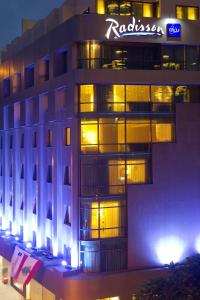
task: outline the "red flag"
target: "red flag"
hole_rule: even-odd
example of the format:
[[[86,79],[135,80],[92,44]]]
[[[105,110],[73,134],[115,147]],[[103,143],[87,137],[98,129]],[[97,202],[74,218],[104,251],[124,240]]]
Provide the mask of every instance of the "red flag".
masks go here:
[[[25,260],[25,261],[18,276],[16,280],[18,284],[20,284],[25,285],[29,283],[34,276],[36,272],[40,266],[41,265],[41,261],[34,258],[30,256]]]
[[[10,275],[14,280],[15,281],[19,274],[21,270],[23,265],[26,260],[30,255],[29,253],[21,249],[17,246],[16,246],[11,260],[11,264]]]

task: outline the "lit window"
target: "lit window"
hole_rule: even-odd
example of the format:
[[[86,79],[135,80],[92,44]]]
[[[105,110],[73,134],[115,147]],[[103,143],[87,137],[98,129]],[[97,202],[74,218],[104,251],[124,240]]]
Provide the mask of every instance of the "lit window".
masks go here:
[[[97,0],[97,13],[100,14],[104,14],[105,13],[105,9],[104,0]]]
[[[129,102],[149,102],[150,100],[150,86],[146,85],[126,85],[126,101]]]
[[[184,19],[184,11],[182,6],[177,6],[176,9],[176,17],[179,19]]]
[[[127,120],[126,127],[126,139],[127,143],[147,143],[151,142],[151,141],[150,120]]]
[[[125,127],[124,122],[123,120],[115,119],[100,119],[99,128],[99,142],[100,152],[118,152],[125,143]]]
[[[106,238],[115,237],[119,236],[120,218],[120,210],[119,201],[109,201],[105,202],[95,202],[91,204],[92,211],[91,214],[91,238]]]
[[[98,149],[98,124],[96,120],[89,120],[85,121],[82,121],[81,124],[81,149],[83,152],[92,151],[97,151]]]
[[[69,146],[71,143],[71,130],[68,126],[66,129],[65,127],[64,134],[64,142],[66,146]]]
[[[174,141],[174,124],[172,123],[159,123],[156,121],[154,121],[152,125],[152,141],[155,142],[170,142]]]
[[[80,88],[80,112],[90,112],[94,111],[94,86],[92,85],[81,85]]]
[[[176,6],[176,17],[179,19],[197,20],[198,20],[199,16],[199,9],[198,7],[186,6]]]
[[[131,10],[132,6],[131,8],[131,3],[126,0],[123,0],[120,4],[120,15],[122,15],[126,16],[131,15]]]
[[[113,85],[113,96],[112,111],[124,111],[125,109],[125,103],[124,105],[125,99],[125,89],[124,85]]]
[[[173,94],[174,96],[173,87],[171,86],[151,86],[151,96],[152,102],[172,102],[173,100]]]
[[[125,192],[126,173],[125,172],[125,160],[110,160],[108,164],[109,174],[109,193],[112,194],[120,194]]]
[[[197,20],[198,18],[198,8],[196,7],[188,7],[187,10],[187,19],[190,20]]]
[[[145,183],[147,180],[147,172],[146,161],[143,159],[140,159],[136,160],[127,160],[126,170],[127,178],[127,183],[130,184],[141,183]]]
[[[153,3],[143,3],[143,17],[153,17]]]

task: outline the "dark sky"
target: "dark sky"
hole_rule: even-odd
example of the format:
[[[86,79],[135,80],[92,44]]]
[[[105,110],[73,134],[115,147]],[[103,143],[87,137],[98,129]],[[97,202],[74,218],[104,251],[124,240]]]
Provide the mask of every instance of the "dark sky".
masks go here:
[[[43,18],[48,15],[48,14],[53,8],[58,7],[65,1],[63,0],[0,0],[0,48],[2,48],[14,38],[21,34],[21,18],[39,19]]]

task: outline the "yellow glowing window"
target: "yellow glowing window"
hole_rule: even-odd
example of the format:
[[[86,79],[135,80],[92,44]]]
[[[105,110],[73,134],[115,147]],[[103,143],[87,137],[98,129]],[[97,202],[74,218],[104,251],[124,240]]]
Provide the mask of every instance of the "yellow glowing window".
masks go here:
[[[173,95],[174,95],[173,91],[173,87],[171,86],[151,86],[151,96],[152,102],[170,102],[170,104],[173,100]]]
[[[122,15],[126,16],[131,15],[131,3],[125,0],[121,2],[120,7],[120,15]]]
[[[91,204],[91,234],[91,238],[106,238],[115,237],[119,236],[120,232],[119,233],[120,221],[120,210],[119,201],[107,201],[105,202],[95,202]]]
[[[198,13],[199,15],[198,11],[198,8],[196,7],[187,7],[187,19],[190,20],[197,20],[198,18]]]
[[[113,14],[114,15],[119,14],[119,9],[118,0],[115,0],[113,1],[109,3],[108,2],[107,9],[109,14]]]
[[[125,143],[125,135],[124,137],[125,128],[124,121],[116,119],[100,119],[99,128],[99,143],[102,144],[112,144]]]
[[[126,85],[126,101],[129,102],[146,102],[150,101],[150,86],[146,85]]]
[[[94,111],[94,86],[92,85],[80,85],[80,112],[90,112]]]
[[[65,145],[70,145],[71,143],[71,130],[68,126],[66,129],[65,127],[64,134],[64,141]]]
[[[99,58],[100,56],[100,44],[97,42],[93,41],[91,42],[90,43],[90,58],[95,59],[95,58]]]
[[[125,90],[124,85],[113,85],[113,96],[112,111],[124,111],[125,107]]]
[[[184,19],[184,7],[180,6],[177,6],[176,9],[176,17],[179,19]]]
[[[153,17],[153,4],[151,3],[144,3],[143,6],[143,17]]]
[[[100,14],[105,14],[105,8],[104,1],[106,0],[97,0],[97,13]]]
[[[83,152],[88,151],[97,151],[98,147],[98,124],[96,120],[88,120],[86,121],[82,121],[81,124],[81,149]]]
[[[135,183],[145,183],[146,181],[147,176],[146,175],[146,161],[143,159],[139,159],[137,160],[127,160],[126,172],[127,176],[127,182],[128,184]]]
[[[152,123],[152,141],[155,142],[172,142],[174,139],[174,124],[170,123],[162,124],[158,124],[154,123],[153,125]]]
[[[128,120],[126,124],[126,142],[129,143],[147,143],[151,142],[151,133],[150,124],[150,120]]]

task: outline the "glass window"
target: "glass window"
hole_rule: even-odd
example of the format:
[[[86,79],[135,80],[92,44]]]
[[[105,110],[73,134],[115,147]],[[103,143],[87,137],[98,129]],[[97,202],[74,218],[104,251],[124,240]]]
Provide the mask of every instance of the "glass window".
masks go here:
[[[68,146],[71,144],[71,129],[72,128],[68,127],[64,129],[64,143],[67,147]]]
[[[174,93],[173,90],[173,86],[151,86],[151,98],[152,102],[169,102],[169,103],[173,102],[173,97]]]
[[[80,112],[91,112],[95,110],[94,103],[94,85],[80,85]]]
[[[125,139],[124,135],[125,129],[124,121],[117,118],[115,119],[100,119],[99,128],[99,143],[102,144],[112,144],[125,143]]]
[[[97,0],[97,13],[100,14],[105,14],[105,9],[104,0]]]
[[[53,145],[53,131],[50,129],[48,129],[47,134],[47,146],[50,147]]]
[[[153,3],[143,3],[143,17],[153,17]]]
[[[150,86],[146,85],[126,85],[126,101],[129,102],[146,102],[150,101]]]
[[[131,15],[132,11],[131,2],[130,2],[126,0],[122,0],[120,4],[120,15],[126,16]]]
[[[125,160],[111,160],[108,162],[109,174],[109,193],[112,194],[120,194],[125,192],[125,188],[124,188],[126,176],[125,171]]]
[[[119,4],[118,0],[107,0],[106,3],[107,13],[113,15],[118,15],[119,13],[119,6],[118,2]]]
[[[173,142],[174,140],[174,124],[169,122],[170,123],[168,123],[164,121],[153,121],[152,126],[152,142]]]
[[[199,18],[199,9],[198,7],[186,6],[177,6],[176,9],[176,17],[179,19],[198,20]]]
[[[187,70],[199,70],[199,47],[195,46],[186,46],[186,66]]]
[[[190,20],[197,20],[199,17],[199,12],[197,7],[188,7],[187,10],[187,19]]]
[[[184,19],[184,7],[180,6],[177,6],[176,9],[176,17],[179,19]]]
[[[120,205],[119,201],[106,201],[104,202],[95,202],[91,204],[92,211],[91,212],[91,238],[99,238],[99,231],[100,233],[100,238],[105,238],[118,237],[120,233],[119,226],[120,228]]]
[[[148,120],[127,120],[126,127],[126,142],[129,143],[147,143],[151,142],[151,138],[150,121]]]
[[[179,86],[175,87],[175,102],[177,103],[190,102],[190,91],[188,87],[189,86]]]
[[[98,150],[98,124],[97,120],[89,120],[85,121],[81,121],[81,150],[84,152],[93,152]]]
[[[147,171],[146,160],[144,159],[139,159],[135,160],[127,160],[126,172],[127,176],[127,183],[130,184],[141,183],[145,183],[147,180]]]
[[[110,104],[112,108],[112,111],[124,111],[125,109],[125,103],[124,105],[125,99],[125,86],[123,85],[113,85],[113,102],[114,103]]]

